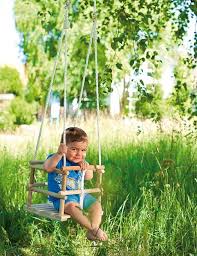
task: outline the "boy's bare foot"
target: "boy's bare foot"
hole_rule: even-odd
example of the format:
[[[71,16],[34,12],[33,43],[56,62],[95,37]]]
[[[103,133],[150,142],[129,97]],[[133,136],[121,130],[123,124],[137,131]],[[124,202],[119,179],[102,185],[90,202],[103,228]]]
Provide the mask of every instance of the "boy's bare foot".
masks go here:
[[[96,240],[103,241],[107,241],[108,239],[107,235],[104,231],[99,228],[95,228],[97,229],[89,230],[87,233],[87,239],[90,240],[94,241]]]

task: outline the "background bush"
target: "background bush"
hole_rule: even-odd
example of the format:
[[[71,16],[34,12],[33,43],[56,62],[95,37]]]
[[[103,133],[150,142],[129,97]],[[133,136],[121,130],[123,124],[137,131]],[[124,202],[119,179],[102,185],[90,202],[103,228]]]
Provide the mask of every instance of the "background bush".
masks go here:
[[[10,114],[15,116],[15,119],[14,124],[18,125],[23,124],[30,124],[35,120],[36,110],[36,104],[26,102],[23,98],[17,97],[11,102],[11,104],[9,110]]]
[[[0,93],[12,93],[18,96],[19,95],[21,95],[23,91],[23,86],[22,82],[20,78],[19,72],[14,68],[13,68],[6,66],[1,68],[0,69]]]
[[[0,130],[3,131],[9,131],[14,129],[15,125],[14,126],[15,120],[15,116],[12,114],[8,112],[10,111],[2,111],[4,112],[0,112]]]

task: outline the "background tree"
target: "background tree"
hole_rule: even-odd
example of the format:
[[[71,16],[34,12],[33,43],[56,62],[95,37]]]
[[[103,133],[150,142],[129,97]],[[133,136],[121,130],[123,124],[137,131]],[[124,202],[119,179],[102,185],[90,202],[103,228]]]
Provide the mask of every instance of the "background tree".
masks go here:
[[[31,103],[33,104],[27,102],[24,96],[24,85],[23,85],[18,72],[15,68],[11,68],[11,67],[6,66],[1,68],[0,69],[0,93],[12,93],[16,95],[17,97],[10,102],[9,104],[5,104],[3,111],[0,111],[0,130],[6,131],[14,129],[17,125],[24,124],[28,124],[32,123],[35,119],[35,115],[37,111],[37,107],[35,103]]]
[[[163,98],[163,93],[159,84],[149,84],[145,86],[143,88],[141,84],[140,84],[137,95],[137,99],[135,103],[135,107],[136,113],[140,118],[151,118],[155,121],[160,121],[165,111],[165,104]]]
[[[26,57],[28,78],[29,78],[27,95],[29,100],[36,100],[43,104],[45,98],[51,77],[54,60],[54,56],[56,56],[57,52],[58,41],[61,35],[63,26],[64,10],[62,1],[54,1],[24,1],[16,1],[16,8],[15,6],[17,28],[21,31],[23,39],[21,43],[22,48]],[[71,99],[79,95],[80,88],[87,50],[88,42],[91,26],[90,27],[91,19],[90,17],[88,21],[83,17],[75,24],[71,13],[70,20],[72,29],[69,33],[69,57],[68,75],[69,85],[68,93]],[[90,57],[90,62],[88,76],[86,80],[86,91],[91,94],[87,96],[95,95],[95,91],[93,83],[94,70],[93,53]],[[62,53],[55,80],[55,89],[63,90],[63,66],[64,58]],[[102,44],[98,42],[99,71],[105,73],[105,69],[103,69],[106,60]],[[75,9],[73,9],[73,17],[75,14]],[[103,83],[107,81],[104,79]]]
[[[97,0],[98,26],[99,71],[101,84],[101,97],[105,97],[111,90],[111,81],[120,81],[125,78],[125,74],[129,75],[132,70],[138,75],[141,71],[141,65],[147,60],[157,67],[158,63],[159,48],[155,50],[155,43],[159,44],[163,39],[161,36],[168,26],[172,34],[172,38],[176,43],[180,43],[187,29],[189,16],[194,5],[193,1],[175,0],[135,0],[131,2],[130,0],[111,0],[107,1]],[[25,0],[27,1],[16,0],[15,8],[17,29],[21,32],[23,39],[21,45],[24,51],[26,58],[28,75],[29,79],[28,90],[29,99],[43,102],[49,83],[53,63],[53,59],[57,52],[57,44],[62,30],[63,16],[63,7],[64,1],[59,0],[55,1],[51,0],[45,1]],[[84,57],[87,51],[87,46],[93,9],[93,1],[89,0],[79,1],[71,1],[72,9],[70,17],[71,31],[69,41],[70,48],[69,57],[69,94],[73,98],[79,95],[80,82],[84,65]],[[87,97],[92,98],[95,94],[93,90],[93,81],[94,69],[93,62],[91,59],[85,86]],[[57,73],[55,84],[58,88],[62,88],[63,81],[62,74],[62,68],[60,68]]]
[[[192,113],[192,101],[195,102],[195,94],[196,82],[194,71],[196,71],[191,69],[197,65],[194,65],[193,61],[182,57],[183,58],[180,58],[177,64],[174,69],[175,83],[174,89],[173,90],[172,95],[169,99],[170,103],[176,110],[180,115],[180,116],[184,116],[190,114],[188,113]]]

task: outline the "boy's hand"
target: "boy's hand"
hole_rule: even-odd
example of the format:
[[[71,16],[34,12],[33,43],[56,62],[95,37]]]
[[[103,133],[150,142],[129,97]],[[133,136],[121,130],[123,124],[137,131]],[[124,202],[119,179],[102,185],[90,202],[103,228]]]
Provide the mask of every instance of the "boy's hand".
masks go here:
[[[93,171],[92,170],[88,170],[89,163],[85,161],[83,161],[79,163],[80,167],[82,171],[86,171],[85,174],[85,178],[84,176],[85,180],[91,180],[93,177]]]
[[[100,166],[104,168],[98,168],[98,166],[96,166],[96,172],[101,174],[105,173],[104,167],[105,168],[104,166]]]
[[[89,165],[89,163],[85,161],[83,161],[79,163],[79,165],[82,171],[87,170]]]
[[[61,143],[58,148],[57,154],[61,156],[62,156],[67,153],[67,148],[66,144],[62,143]]]

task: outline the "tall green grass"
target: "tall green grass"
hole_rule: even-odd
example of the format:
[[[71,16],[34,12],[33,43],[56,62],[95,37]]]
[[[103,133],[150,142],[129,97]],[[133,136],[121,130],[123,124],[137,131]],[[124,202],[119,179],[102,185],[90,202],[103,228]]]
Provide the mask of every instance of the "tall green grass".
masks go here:
[[[195,142],[192,136],[185,137],[176,133],[171,135],[158,133],[157,135],[144,136],[140,135],[128,136],[123,139],[118,135],[112,140],[107,137],[102,138],[102,161],[105,165],[106,171],[103,177],[103,185],[104,191],[102,202],[104,210],[103,225],[109,236],[109,242],[93,244],[85,239],[85,231],[71,220],[61,223],[30,215],[23,208],[26,201],[26,188],[29,174],[28,161],[32,158],[33,152],[31,146],[27,146],[26,150],[13,155],[5,148],[1,150],[0,173],[0,255],[25,255],[29,256],[40,255],[98,255],[102,256],[107,255],[111,256],[122,255],[126,256],[145,255],[155,256],[166,255],[183,255],[194,256],[197,250],[196,221],[197,212],[196,205],[196,180],[197,159]],[[87,160],[91,163],[97,162],[96,143],[91,143]],[[42,159],[46,158],[46,150],[42,149],[38,158]],[[45,181],[46,176],[40,172],[38,178]],[[36,195],[35,202],[40,202],[45,199]]]

